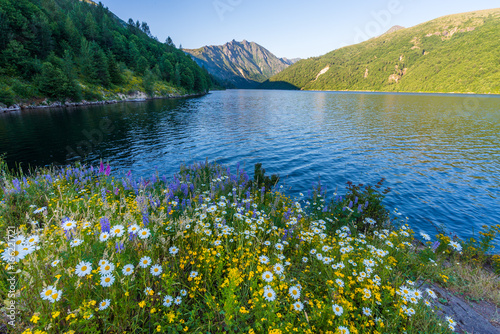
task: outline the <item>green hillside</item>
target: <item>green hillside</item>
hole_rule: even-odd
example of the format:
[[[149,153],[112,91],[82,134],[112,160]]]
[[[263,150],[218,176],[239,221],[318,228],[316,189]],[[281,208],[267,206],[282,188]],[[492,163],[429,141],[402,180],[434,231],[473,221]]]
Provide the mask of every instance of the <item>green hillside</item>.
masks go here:
[[[283,70],[298,59],[293,59],[279,58],[263,47],[256,43],[243,40],[241,43],[234,40],[223,45],[217,46],[207,46],[197,49],[184,49],[185,52],[193,56],[193,59],[201,66],[205,67],[209,73],[213,75],[229,87],[244,88],[254,88],[267,79]]]
[[[146,22],[134,22],[131,18],[127,23],[119,19],[100,3],[96,5],[93,1],[63,0],[0,0],[0,103],[8,106],[14,103],[38,103],[46,98],[62,101],[67,100],[73,101],[118,98],[136,92],[143,92],[152,95],[179,94],[205,92],[213,84],[210,75],[181,51],[177,49],[170,39],[164,43],[159,42],[151,33]]]
[[[323,56],[300,61],[274,76],[262,85],[262,88],[291,88],[309,90],[354,90],[416,92],[449,92],[500,93],[500,9],[492,9],[442,17],[413,27],[394,31],[358,44],[345,47],[331,52]]]

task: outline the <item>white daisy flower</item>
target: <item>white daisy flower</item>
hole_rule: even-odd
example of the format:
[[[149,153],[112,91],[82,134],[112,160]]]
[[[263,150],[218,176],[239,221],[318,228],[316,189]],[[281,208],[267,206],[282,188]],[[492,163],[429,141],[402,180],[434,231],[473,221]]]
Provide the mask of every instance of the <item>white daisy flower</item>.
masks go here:
[[[154,276],[159,276],[162,272],[162,267],[159,265],[155,265],[150,268],[150,273]]]
[[[450,241],[449,245],[454,249],[459,252],[462,251],[462,247],[459,243],[452,241]]]
[[[76,227],[77,223],[76,221],[72,220],[66,220],[62,225],[63,230],[68,231]]]
[[[299,312],[303,310],[304,306],[303,305],[300,301],[296,301],[296,302],[292,304],[293,308],[295,311],[299,311]]]
[[[148,295],[152,295],[154,293],[152,289],[150,287],[146,287],[144,291],[145,294]]]
[[[269,263],[269,258],[267,256],[263,255],[259,257],[259,261],[261,264],[265,264]]]
[[[111,273],[109,274],[108,274],[101,276],[101,286],[105,287],[109,287],[110,286],[114,283],[115,279],[115,278]]]
[[[51,285],[49,285],[40,292],[40,295],[43,300],[49,300],[52,294],[56,289]]]
[[[136,234],[140,229],[140,227],[136,224],[131,225],[128,229],[128,232],[131,233]]]
[[[48,299],[50,302],[55,303],[55,302],[60,300],[62,293],[62,291],[60,290],[54,289]]]
[[[110,273],[115,269],[115,265],[113,263],[109,262],[106,261],[106,263],[100,266],[100,272],[102,275],[106,275]]]
[[[147,268],[151,263],[151,258],[147,256],[145,256],[141,258],[139,262],[139,266],[143,268]]]
[[[367,316],[370,316],[371,314],[371,310],[369,308],[365,307],[363,307],[363,314]]]
[[[110,235],[108,232],[102,232],[99,237],[99,239],[102,243],[103,242],[109,239]]]
[[[274,301],[276,297],[276,294],[273,289],[269,287],[270,288],[264,289],[264,293],[263,296],[266,301]]]
[[[37,235],[33,235],[26,238],[25,242],[30,245],[34,245],[38,243],[39,241],[39,236]]]
[[[303,257],[302,260],[305,264],[306,263],[308,262],[308,258],[307,257]]]
[[[169,295],[166,295],[163,300],[163,305],[167,307],[170,307],[172,305],[173,301],[173,297]]]
[[[123,275],[128,276],[132,274],[134,270],[134,266],[132,264],[129,264],[125,265],[122,269],[122,271]]]
[[[91,227],[91,223],[89,222],[84,222],[82,226],[83,229],[86,229]]]
[[[191,271],[190,275],[188,276],[191,278],[196,278],[198,276],[198,272],[194,271]]]
[[[420,234],[424,240],[429,241],[431,240],[430,236],[427,234],[423,232],[420,232]]]
[[[282,251],[284,248],[283,244],[279,243],[277,243],[276,242],[275,247],[278,251]]]
[[[76,266],[75,273],[76,275],[80,277],[83,277],[90,274],[92,270],[91,263],[89,262],[82,261]]]
[[[270,246],[271,244],[271,242],[269,241],[265,241],[264,244],[266,246]]]
[[[182,298],[178,296],[178,298],[177,296],[174,300],[174,304],[179,305],[181,304],[182,300]]]
[[[71,247],[75,247],[78,246],[83,243],[83,240],[79,239],[73,239],[70,243]]]
[[[426,289],[427,294],[434,299],[438,297],[437,296],[434,291],[433,291],[430,289]]]
[[[370,218],[365,218],[364,223],[372,225],[372,226],[376,224],[376,221],[374,219]]]
[[[348,328],[344,326],[339,326],[338,329],[339,334],[350,334],[350,332]]]
[[[149,229],[145,228],[139,230],[138,235],[140,239],[147,239],[150,235],[151,234]]]
[[[52,267],[58,266],[56,265],[61,261],[59,260],[54,260],[51,264]]]
[[[273,279],[273,274],[269,271],[265,271],[262,275],[262,279],[266,282],[271,282]]]
[[[290,296],[294,299],[298,299],[300,296],[300,290],[297,286],[293,286],[289,288],[289,292]]]
[[[187,295],[187,291],[183,289],[180,291],[181,296],[186,296]]]
[[[113,227],[112,228],[110,233],[112,237],[121,237],[125,233],[125,229],[123,225],[117,225]]]
[[[99,310],[102,310],[100,311],[107,309],[110,305],[110,299],[106,299],[102,301],[99,304]]]
[[[284,267],[280,263],[276,263],[278,264],[275,264],[273,268],[275,273],[279,275],[281,275],[284,271]]]
[[[337,304],[335,304],[332,306],[334,313],[338,316],[339,316],[343,314],[343,307]]]
[[[169,251],[171,255],[175,255],[177,254],[179,250],[176,246],[173,246],[169,248]]]

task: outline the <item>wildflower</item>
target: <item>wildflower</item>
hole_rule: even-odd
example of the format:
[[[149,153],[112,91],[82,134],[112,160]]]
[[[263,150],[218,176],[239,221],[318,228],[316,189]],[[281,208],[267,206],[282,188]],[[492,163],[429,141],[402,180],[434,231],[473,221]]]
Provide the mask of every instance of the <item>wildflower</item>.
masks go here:
[[[100,266],[100,272],[103,276],[104,275],[111,273],[115,268],[115,265],[112,263],[106,261],[106,263]]]
[[[182,300],[182,298],[178,296],[178,298],[177,296],[174,300],[174,304],[179,305],[181,304]]]
[[[76,221],[70,220],[66,220],[62,225],[63,230],[68,231],[72,229],[76,226]]]
[[[277,243],[276,242],[275,247],[278,251],[282,251],[284,248],[283,244],[279,243]]]
[[[263,295],[265,300],[270,301],[274,301],[276,297],[276,294],[273,289],[269,287],[270,288],[265,289],[264,291],[264,295]]]
[[[302,305],[304,304],[299,301],[296,301],[296,302],[292,304],[293,308],[295,311],[299,311],[299,312],[303,310],[304,306]]]
[[[37,324],[35,323],[39,322],[37,321],[40,320],[40,317],[35,314],[31,317],[30,322]]]
[[[263,264],[265,264],[269,263],[269,258],[267,256],[263,255],[259,257],[259,262]]]
[[[307,263],[308,259],[307,257],[303,257],[302,260],[304,263]]]
[[[413,315],[415,314],[415,310],[412,308],[407,308],[405,311],[405,313],[409,316]]]
[[[270,241],[265,241],[264,244],[266,246],[270,246],[271,245]]]
[[[146,239],[150,236],[150,232],[149,229],[145,228],[144,228],[140,230],[139,229],[138,235],[140,239]]]
[[[183,289],[180,291],[181,296],[186,296],[187,295],[187,291]]]
[[[41,298],[45,300],[49,300],[50,297],[55,289],[51,284],[49,287],[48,285],[45,289],[44,288],[40,294]]]
[[[154,293],[154,292],[150,287],[146,287],[144,291],[145,294],[148,295],[153,295]]]
[[[59,260],[54,260],[51,264],[52,267],[58,266],[56,265],[61,261]]]
[[[101,276],[101,286],[105,287],[109,287],[110,286],[114,283],[115,279],[115,277],[111,274],[108,274]]]
[[[344,282],[340,279],[336,279],[335,281],[339,287],[344,287]]]
[[[131,233],[136,234],[139,230],[140,229],[138,225],[136,224],[131,225],[128,229],[128,232]]]
[[[168,295],[166,295],[163,300],[163,305],[167,307],[170,307],[172,305],[173,301],[173,300],[172,296]]]
[[[280,275],[284,272],[284,268],[281,264],[277,263],[278,264],[275,264],[273,268],[276,274]]]
[[[146,302],[144,301],[139,302],[138,304],[140,308],[144,308],[146,304]]]
[[[332,307],[334,312],[337,316],[341,316],[343,313],[343,307],[337,304],[334,304]]]
[[[82,277],[83,277],[90,274],[92,270],[90,262],[81,261],[76,267],[75,272],[77,276]]]
[[[262,279],[266,282],[271,282],[273,279],[273,274],[269,271],[265,271],[262,275]]]
[[[434,299],[438,297],[436,295],[435,292],[430,289],[426,289],[427,294]]]
[[[431,303],[427,300],[424,301],[424,302],[426,306],[430,307],[431,305]]]
[[[289,292],[290,296],[294,299],[298,299],[300,296],[300,290],[297,286],[293,286],[289,288]]]
[[[111,236],[114,237],[122,237],[125,232],[125,230],[124,226],[121,225],[117,225],[111,228]]]
[[[54,289],[52,292],[52,293],[48,299],[49,301],[53,303],[60,300],[62,293],[62,291]]]
[[[83,229],[87,229],[87,228],[91,227],[91,223],[89,222],[84,222],[82,226]]]
[[[350,333],[348,328],[344,326],[339,326],[338,329],[339,334],[348,334]]]
[[[150,271],[153,276],[159,276],[162,272],[162,267],[159,265],[155,265],[151,267]]]
[[[373,225],[372,226],[376,224],[376,221],[374,219],[370,218],[365,218],[364,222],[367,224]]]
[[[30,245],[34,245],[39,242],[39,237],[37,235],[33,235],[29,237],[24,241]]]
[[[110,299],[106,299],[102,301],[101,301],[99,305],[99,310],[104,310],[108,308],[110,304]]]
[[[147,268],[151,263],[151,258],[147,256],[145,256],[141,258],[139,262],[139,266],[143,268]]]
[[[427,234],[423,232],[420,232],[420,234],[424,240],[429,241],[431,240],[430,236]]]
[[[71,246],[71,247],[75,247],[78,246],[83,243],[83,240],[79,239],[75,239],[70,242]]]
[[[362,311],[364,315],[369,316],[371,315],[371,310],[369,308],[363,307]]]
[[[462,251],[462,247],[459,243],[451,241],[450,241],[449,245],[454,249],[457,251],[460,251],[458,252]]]
[[[198,272],[194,271],[191,271],[190,275],[188,276],[191,278],[196,278],[198,276]]]
[[[109,239],[110,236],[108,232],[102,232],[99,237],[99,239],[102,243],[103,242]]]

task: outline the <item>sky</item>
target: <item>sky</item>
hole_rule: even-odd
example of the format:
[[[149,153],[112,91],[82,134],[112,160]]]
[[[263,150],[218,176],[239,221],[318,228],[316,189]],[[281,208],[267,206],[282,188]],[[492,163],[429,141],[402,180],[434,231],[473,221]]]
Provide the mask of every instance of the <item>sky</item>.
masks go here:
[[[130,17],[136,21],[147,22],[153,35],[163,42],[170,36],[176,45],[189,49],[199,48],[205,45],[221,45],[232,40],[241,41],[245,39],[260,44],[278,57],[297,58],[306,58],[319,56],[338,48],[360,42],[383,33],[395,25],[410,27],[446,15],[500,7],[498,0],[381,0],[344,1],[324,0],[143,0],[101,0],[102,4],[126,22]]]

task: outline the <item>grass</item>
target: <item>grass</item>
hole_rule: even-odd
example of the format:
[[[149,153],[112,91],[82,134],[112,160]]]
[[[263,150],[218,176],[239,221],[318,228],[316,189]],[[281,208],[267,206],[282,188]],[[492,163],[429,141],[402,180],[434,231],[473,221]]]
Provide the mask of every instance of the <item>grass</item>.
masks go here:
[[[183,167],[171,180],[157,174],[147,179],[136,178],[132,175],[113,175],[110,167],[102,164],[99,168],[77,165],[59,169],[41,169],[27,175],[10,173],[2,164],[1,204],[0,208],[2,251],[0,296],[5,302],[2,319],[11,333],[185,333],[451,333],[454,325],[439,318],[426,303],[433,293],[419,288],[416,282],[437,282],[459,286],[480,296],[479,284],[491,283],[491,277],[484,276],[479,283],[473,280],[474,269],[453,267],[443,268],[444,261],[454,263],[466,257],[482,260],[482,248],[488,251],[496,230],[488,230],[478,242],[464,243],[439,234],[439,246],[429,243],[419,249],[415,245],[415,235],[406,222],[391,217],[382,205],[383,194],[375,188],[348,185],[347,194],[329,199],[319,183],[307,196],[292,199],[275,186],[258,165],[254,181],[238,167],[235,171],[214,163],[202,163]],[[8,318],[11,304],[17,312],[15,320]],[[451,277],[463,277],[455,282]]]

